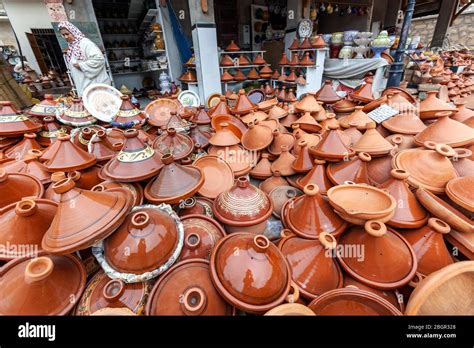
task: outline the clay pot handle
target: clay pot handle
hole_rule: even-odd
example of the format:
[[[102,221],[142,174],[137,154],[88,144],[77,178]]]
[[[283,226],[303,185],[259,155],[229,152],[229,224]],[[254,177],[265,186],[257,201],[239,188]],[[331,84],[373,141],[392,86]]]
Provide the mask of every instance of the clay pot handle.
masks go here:
[[[196,199],[193,197],[191,197],[181,201],[179,204],[179,208],[184,209],[188,209],[194,207],[197,203]]]
[[[359,159],[365,162],[370,162],[372,159],[371,155],[369,153],[365,152],[360,152],[358,155]]]
[[[134,228],[140,229],[144,229],[150,222],[150,217],[148,213],[146,212],[140,211],[142,212],[137,212],[132,216],[131,223]]]
[[[112,145],[113,150],[118,151],[122,149],[124,145],[124,143],[122,142],[118,142],[113,144]]]
[[[306,195],[309,196],[313,196],[317,195],[320,191],[319,187],[317,185],[313,184],[307,184],[304,188],[303,190]]]
[[[385,224],[383,222],[376,220],[370,220],[366,222],[364,226],[367,233],[374,237],[381,237],[387,232],[387,228]]]
[[[468,149],[464,148],[456,148],[455,150],[454,148],[455,154],[452,159],[453,160],[454,160],[471,157],[472,155],[472,151]]]
[[[391,138],[391,142],[395,145],[399,145],[403,143],[404,141],[404,137],[400,134],[396,134]]]
[[[253,239],[254,246],[257,251],[261,252],[265,252],[268,248],[270,246],[270,242],[266,236],[262,235],[256,235]]]
[[[437,144],[435,148],[435,151],[439,154],[446,157],[451,157],[455,155],[456,154],[452,147],[448,146],[450,145],[442,144]]]
[[[451,230],[451,228],[448,224],[441,220],[437,218],[430,218],[428,221],[428,226],[430,227],[437,232],[443,234],[449,234]]]
[[[62,180],[67,178],[65,172],[55,172],[51,174],[51,180],[53,183],[58,182]]]
[[[17,215],[22,216],[24,217],[33,215],[36,211],[37,211],[38,207],[36,203],[33,199],[23,198],[21,201],[16,204],[15,211]]]
[[[300,294],[299,289],[296,283],[292,281],[291,281],[290,285],[290,289],[288,294],[286,298],[286,302],[289,303],[295,303],[299,300]]]
[[[332,250],[336,248],[337,244],[336,238],[331,234],[327,232],[321,232],[318,237],[318,238],[320,242],[324,247],[326,249]]]
[[[98,192],[102,192],[106,190],[106,187],[102,184],[98,184],[93,187],[92,187],[91,191]]]
[[[112,302],[117,300],[121,297],[125,290],[125,284],[122,280],[118,279],[111,279],[104,287],[102,293],[103,297],[109,302]]]
[[[171,153],[167,153],[165,154],[161,157],[161,161],[166,165],[168,165],[174,162],[174,158],[172,154]]]
[[[40,281],[46,278],[52,273],[54,266],[53,262],[50,257],[42,256],[44,257],[33,258],[28,264],[25,269],[25,279],[27,283],[31,283],[35,282]]]
[[[400,169],[392,169],[391,172],[390,171],[392,177],[399,180],[404,180],[408,178],[409,177],[409,173],[407,171]]]
[[[67,179],[63,179],[55,183],[53,183],[52,187],[55,193],[60,194],[67,192],[75,187],[75,183],[73,179],[69,178],[65,178]]]
[[[191,287],[185,291],[180,301],[182,309],[186,314],[191,315],[198,315],[202,313],[206,307],[207,303],[207,298],[206,294],[203,290],[198,287]]]
[[[416,272],[414,276],[410,282],[409,281],[409,286],[416,288],[419,284],[424,278],[425,277],[421,274],[422,273]]]
[[[198,233],[191,233],[190,234],[186,236],[185,243],[185,244],[189,249],[193,250],[198,248],[201,243],[201,239]]]

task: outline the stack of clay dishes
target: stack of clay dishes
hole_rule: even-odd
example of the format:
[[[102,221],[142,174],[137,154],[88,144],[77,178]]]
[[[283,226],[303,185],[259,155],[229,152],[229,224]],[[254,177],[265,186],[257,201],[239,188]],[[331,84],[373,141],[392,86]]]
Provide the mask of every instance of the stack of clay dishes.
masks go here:
[[[387,290],[399,288],[409,283],[415,275],[418,265],[417,258],[413,249],[406,239],[399,233],[386,227],[384,223],[375,220],[366,222],[364,227],[354,226],[348,229],[339,239],[339,245],[343,246],[357,245],[362,247],[364,257],[363,260],[356,257],[337,254],[338,259],[342,267],[349,275],[362,283],[374,288],[379,289]]]
[[[323,316],[339,316],[343,315],[348,316],[401,316],[402,314],[395,306],[385,299],[371,292],[349,285],[348,287],[328,291],[312,301],[308,306],[316,315]]]
[[[221,297],[211,281],[209,261],[200,259],[191,259],[176,264],[160,277],[154,286],[147,301],[145,314],[152,316],[160,315],[177,316],[229,316],[234,314],[234,308],[230,305]]]
[[[213,211],[216,219],[225,225],[225,229],[229,233],[237,231],[249,232],[255,234],[261,234],[265,230],[266,222],[272,213],[273,209],[273,205],[267,194],[251,184],[246,177],[239,177],[235,182],[232,188],[223,192],[214,200],[213,207]]]
[[[43,125],[43,129],[38,134],[37,140],[40,145],[46,147],[50,146],[54,142],[56,141],[59,135],[68,134],[69,130],[66,126],[62,126],[55,122],[55,117],[47,116],[42,119]]]
[[[41,152],[42,148],[36,140],[37,136],[35,133],[25,133],[22,140],[20,142],[4,151],[3,155],[7,158],[16,160],[21,159],[31,150],[37,150]],[[2,160],[2,164],[4,163]]]
[[[174,159],[178,161],[189,156],[193,152],[194,146],[193,140],[188,136],[184,134],[177,133],[176,128],[168,128],[165,133],[157,137],[153,144],[153,148],[162,155],[169,153],[173,155]]]
[[[271,169],[272,173],[279,172],[281,176],[286,176],[284,177],[290,176],[296,174],[295,170],[293,169],[292,165],[296,159],[296,158],[288,149],[287,145],[281,145],[281,152],[279,156],[271,165]]]
[[[198,191],[200,195],[207,198],[214,199],[222,192],[231,188],[234,182],[234,174],[230,165],[216,156],[210,155],[205,155],[194,160],[193,166],[198,168],[202,171],[204,178],[204,183]]]
[[[81,98],[74,98],[70,106],[67,108],[62,109],[62,112],[58,113],[56,117],[62,123],[70,126],[77,127],[89,126],[97,122],[97,119],[88,112],[84,106]]]
[[[330,125],[327,131],[323,134],[322,138],[317,145],[313,146],[309,149],[310,153],[315,157],[331,162],[338,162],[347,158],[352,157],[356,152],[352,149],[347,147],[339,132],[339,126],[335,125]]]
[[[326,173],[326,166],[325,168],[326,161],[319,159],[315,159],[313,164],[313,168],[309,172],[303,176],[298,178],[296,182],[299,188],[303,188],[307,185],[314,185],[318,187],[320,194],[325,195],[327,194],[327,190],[333,186]]]
[[[68,315],[73,309],[77,302],[70,299],[79,299],[84,290],[86,283],[86,273],[83,263],[76,257],[72,255],[59,256],[40,253],[33,258],[28,257],[18,258],[10,262],[0,269],[0,314],[5,315],[41,316],[48,315]]]
[[[295,110],[298,112],[303,112],[316,113],[322,110],[321,106],[317,101],[314,95],[315,94],[307,93],[302,99],[294,104]]]
[[[258,180],[264,180],[272,176],[271,167],[271,163],[269,159],[269,154],[267,153],[262,153],[260,161],[253,167],[249,174],[252,178],[254,178]]]
[[[152,279],[170,268],[179,256],[184,242],[184,233],[182,223],[169,205],[157,206],[136,206],[127,216],[121,226],[97,248],[93,251],[106,274],[111,277],[133,283]]]
[[[113,309],[122,311],[127,310],[136,315],[143,315],[145,304],[151,289],[151,282],[126,283],[120,279],[112,279],[105,274],[101,269],[91,278],[77,306],[74,314],[77,316],[82,316],[97,315],[105,310]]]
[[[316,92],[315,96],[317,100],[322,102],[326,104],[333,104],[341,100],[342,99],[333,89],[331,80],[325,80],[325,81],[322,87]]]
[[[56,117],[56,115],[60,109],[60,105],[54,100],[54,96],[50,94],[45,94],[43,100],[39,103],[32,106],[26,113],[31,116],[40,118],[47,117]]]
[[[451,200],[458,205],[472,213],[474,210],[474,172],[473,175],[460,178],[453,179],[449,181],[446,187],[446,193]]]
[[[391,143],[384,138],[376,129],[376,125],[375,122],[371,122],[366,125],[366,130],[363,135],[351,148],[357,152],[365,152],[369,154],[374,157],[381,156],[388,154],[394,147]]]
[[[249,122],[249,128],[243,135],[241,140],[242,144],[247,150],[254,151],[258,151],[264,149],[272,143],[273,139],[273,133],[271,129],[267,127],[260,125],[258,121],[254,122]]]
[[[94,134],[89,143],[88,146],[89,153],[93,154],[96,158],[98,162],[108,161],[116,156],[123,146],[123,143],[120,142],[112,144],[109,140],[107,136],[106,131],[100,130]]]
[[[425,100],[421,101],[419,106],[420,110],[420,119],[425,120],[435,118],[437,118],[436,114],[440,112],[447,111],[454,112],[458,110],[456,108],[441,100],[437,96],[437,91],[429,91]]]
[[[381,222],[386,222],[393,218],[397,202],[394,197],[385,191],[365,184],[358,184],[348,183],[333,187],[328,190],[327,195],[330,204],[343,219],[354,224],[360,225],[364,225],[366,221],[373,220],[377,220]]]
[[[132,126],[138,128],[142,126],[146,121],[146,115],[143,113],[131,103],[129,96],[121,96],[122,103],[120,108],[116,115],[112,117],[112,124],[116,124],[119,127],[126,127],[128,128]]]
[[[176,163],[172,154],[168,153],[162,156],[161,160],[164,166],[160,171],[159,175],[149,182],[145,188],[144,192],[146,199],[150,202],[157,204],[161,203],[174,204],[186,198],[193,196],[204,184],[204,177],[201,169],[191,165],[186,166]]]
[[[451,179],[459,177],[449,158],[455,154],[454,150],[449,146],[442,144],[435,144],[431,142],[425,142],[426,149],[419,148],[400,151],[392,159],[392,168],[404,170],[410,174],[406,181],[415,188],[422,187],[436,194],[441,194],[445,192],[446,185]],[[436,170],[429,170],[426,168],[436,168]]]
[[[328,203],[320,195],[318,186],[312,184],[304,186],[304,195],[293,199],[286,203],[282,209],[282,221],[286,227],[299,236],[303,238],[312,239],[318,239],[320,234],[324,232],[330,233],[335,236],[339,236],[347,227],[347,223],[336,214]]]
[[[280,250],[264,236],[238,232],[231,234],[220,240],[212,252],[210,264],[210,272],[212,281],[215,287],[224,299],[238,309],[251,313],[264,313],[284,302],[290,290],[291,278],[291,272],[289,266]]]
[[[386,224],[395,228],[419,228],[425,224],[429,217],[428,213],[418,201],[414,193],[410,190],[409,186],[406,182],[410,175],[405,170],[397,169],[392,169],[391,174],[392,178],[377,187],[381,189],[385,190],[397,200],[397,205],[394,216]]]
[[[429,141],[445,144],[454,147],[460,147],[474,144],[474,129],[460,122],[451,119],[452,112],[448,111],[449,112],[442,112],[436,113],[437,121],[431,124],[425,129],[416,135],[414,140],[418,146],[422,146],[424,142]]]
[[[52,172],[81,170],[93,166],[97,161],[95,156],[83,150],[70,141],[71,139],[70,135],[60,135],[57,141],[45,149],[40,159],[45,161],[44,164],[48,171]]]
[[[137,130],[133,129],[124,131],[125,141],[122,149],[116,157],[111,160],[104,166],[102,170],[106,177],[122,182],[137,182],[154,176],[160,171],[163,166],[161,159],[161,155],[138,137],[139,134]]]
[[[0,234],[0,241],[1,245],[10,245],[10,248],[4,248],[0,253],[0,260],[10,260],[24,256],[21,247],[23,245],[35,246],[41,252],[41,242],[44,234],[49,229],[57,210],[57,203],[46,199],[30,198],[24,198],[20,201],[9,205],[1,209],[0,218],[0,223],[2,227]]]
[[[328,257],[328,252],[332,252],[336,247],[336,240],[334,236],[326,232],[322,232],[317,240],[311,240],[298,237],[286,230],[282,230],[284,237],[278,242],[278,247],[285,257],[290,267],[292,280],[298,287],[300,294],[305,298],[312,300],[328,291],[339,288],[343,286],[343,274],[334,257]]]
[[[403,237],[411,244],[417,258],[418,266],[417,273],[423,277],[424,277],[444,267],[453,263],[453,258],[445,244],[444,235],[450,233],[450,226],[441,220],[436,218],[430,218],[425,226],[417,229],[405,230],[402,233]]]
[[[459,122],[463,122],[474,116],[474,111],[473,111],[469,109],[465,106],[465,102],[460,101],[456,101],[455,104],[457,111],[450,117],[453,119]]]
[[[371,156],[367,153],[361,152],[349,161],[343,161],[336,163],[332,163],[328,165],[327,170],[327,175],[333,184],[338,185],[343,184],[347,181],[357,183],[372,184],[368,174],[368,163],[372,160]]]
[[[58,210],[52,222],[50,227],[44,236],[42,242],[42,249],[50,253],[57,254],[64,254],[87,248],[111,234],[124,220],[133,203],[132,195],[127,190],[123,189],[120,192],[118,189],[113,192],[100,192],[84,190],[76,188],[73,179],[67,178],[53,184],[53,188],[56,193],[60,195]]]
[[[219,127],[209,140],[210,144],[215,146],[224,147],[229,146],[236,145],[240,143],[240,138],[235,134],[235,130],[233,130],[231,124],[227,122],[222,122]]]
[[[223,228],[217,221],[202,214],[187,214],[184,216],[180,217],[184,228],[184,245],[179,257],[179,261],[190,259],[196,259],[196,258],[208,260],[210,259],[210,253],[219,240],[223,238],[226,234]]]
[[[398,133],[402,134],[415,135],[424,130],[426,127],[419,117],[413,112],[399,114],[390,118],[382,123],[383,127],[384,127],[393,133]]]
[[[46,168],[39,160],[41,155],[41,151],[33,149],[28,151],[28,154],[25,155],[22,160],[9,162],[3,165],[6,171],[10,173],[23,173],[28,174],[38,179],[44,185],[51,183],[51,173],[48,172]]]
[[[373,122],[363,110],[363,106],[356,106],[354,111],[349,115],[341,118],[339,121],[340,126],[344,128],[349,128],[351,123],[352,124],[354,125],[360,130],[366,129],[367,124],[371,122]]]
[[[332,109],[337,113],[350,113],[354,112],[356,105],[355,103],[347,99],[343,99],[337,102],[332,105]]]
[[[26,116],[20,112],[15,109],[11,101],[0,101],[0,123],[2,126],[0,130],[0,137],[9,137],[20,136],[26,133],[39,131],[42,127],[42,125],[31,120]]]
[[[365,79],[365,83],[356,90],[350,94],[351,99],[366,104],[371,102],[374,101],[374,98],[372,90],[372,81],[373,81],[372,77],[370,77]]]

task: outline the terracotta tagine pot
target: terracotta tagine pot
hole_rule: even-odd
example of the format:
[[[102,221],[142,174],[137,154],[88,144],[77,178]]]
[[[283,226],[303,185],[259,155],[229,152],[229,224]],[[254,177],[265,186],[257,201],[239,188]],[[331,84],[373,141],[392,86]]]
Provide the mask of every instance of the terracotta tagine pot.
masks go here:
[[[274,174],[277,170],[279,172],[281,176],[290,176],[295,174],[296,173],[293,168],[292,165],[296,159],[296,157],[292,155],[289,151],[287,146],[285,145],[281,145],[281,153],[279,157],[272,163],[271,168],[271,169]]]
[[[107,136],[106,131],[98,130],[94,135],[88,145],[89,149],[89,153],[93,154],[96,158],[98,162],[108,161],[116,156],[123,146],[123,143],[118,143],[112,144],[109,140]]]
[[[304,140],[307,144],[308,149],[312,149],[311,148],[319,143],[321,139],[321,135],[320,134],[316,134],[302,133],[305,131],[297,131],[299,132],[294,132],[295,141],[293,151],[293,153],[296,157],[298,155],[302,147],[299,144],[301,143],[299,142]],[[297,125],[295,125],[295,127],[300,127]]]
[[[284,109],[277,105],[275,105],[268,111],[269,119],[277,119],[279,120],[287,116],[288,116],[288,111]]]
[[[123,182],[131,182],[140,181],[154,176],[160,171],[164,164],[161,160],[161,155],[138,137],[139,133],[136,129],[129,129],[124,132],[125,137],[125,141],[121,150],[116,157],[111,160],[104,166],[103,170],[105,175],[112,180],[115,180]]]
[[[67,178],[53,184],[53,188],[56,193],[60,194],[58,211],[53,220],[50,227],[44,236],[42,242],[42,248],[49,253],[59,253],[64,254],[87,248],[111,234],[123,221],[133,202],[128,200],[129,196],[124,192],[101,192],[89,191],[76,188],[73,179]],[[86,216],[83,212],[87,212]]]
[[[332,256],[333,251],[336,247],[336,240],[334,236],[326,232],[322,232],[317,240],[310,240],[301,238],[291,234],[279,241],[278,246],[290,267],[292,280],[298,286],[300,294],[307,299],[314,299],[328,291],[342,287],[343,283],[343,274],[336,261]]]
[[[310,133],[314,133],[318,132],[322,130],[322,127],[314,118],[309,112],[305,112],[303,116],[302,116],[292,123],[292,125],[299,125],[300,129]]]
[[[340,119],[339,122],[340,126],[344,128],[349,128],[351,123],[354,124],[360,130],[366,129],[367,125],[367,123],[373,122],[363,110],[363,106],[356,106],[354,111],[349,115]]]
[[[365,79],[365,83],[350,94],[351,99],[365,104],[372,102],[375,99],[373,95],[372,88],[373,77],[369,77]]]
[[[220,96],[220,100],[218,104],[211,109],[209,111],[209,117],[211,117],[211,120],[214,116],[221,115],[230,115],[231,111],[228,105],[227,104],[226,97],[224,96]]]
[[[237,231],[250,232],[256,234],[263,233],[266,226],[266,222],[272,213],[273,209],[272,203],[267,194],[251,184],[246,177],[239,177],[232,188],[223,192],[214,200],[213,207],[213,211],[217,220],[224,224],[227,232],[230,233]]]
[[[350,139],[350,145],[348,146],[352,147],[357,141],[359,141],[363,134],[359,131],[358,126],[356,122],[350,122],[349,124],[349,128],[345,129],[342,133],[344,136]]]
[[[471,150],[463,148],[457,148],[453,150],[457,153],[450,159],[456,171],[460,177],[471,176],[474,171],[474,162],[471,158],[473,154]]]
[[[371,292],[365,290],[361,290],[356,287],[348,286],[349,287],[329,291],[315,299],[309,304],[309,308],[318,315],[323,316],[336,316],[345,315],[368,316],[385,316],[392,315],[399,316],[403,314],[393,305],[385,299]]]
[[[235,40],[231,40],[231,41],[228,46],[226,46],[225,50],[229,52],[233,52],[238,51],[240,50],[239,46],[236,45],[234,41]]]
[[[99,262],[109,276],[131,282],[147,280],[155,277],[170,268],[178,257],[183,246],[184,234],[182,225],[176,214],[172,211],[170,206],[140,206],[135,208],[127,216],[119,228],[103,242],[103,259],[99,258]]]
[[[304,176],[297,179],[296,182],[299,188],[303,188],[307,185],[314,185],[318,187],[319,191],[322,195],[326,195],[328,189],[333,186],[331,182],[328,178],[326,174],[325,160],[315,159],[313,163],[313,168]]]
[[[354,112],[356,105],[355,103],[347,99],[343,99],[337,102],[332,105],[332,109],[337,113],[350,113]]]
[[[289,151],[290,149],[290,152],[293,147],[295,142],[295,138],[293,134],[280,132],[278,129],[274,129],[276,130],[273,130],[273,140],[272,142],[268,147],[267,151],[271,154],[275,156],[277,156],[281,154],[281,147],[282,145],[286,145]]]
[[[212,136],[210,132],[203,130],[198,126],[194,124],[190,124],[190,131],[189,136],[193,141],[196,147],[198,143],[202,149],[203,149],[207,148],[209,144],[209,140]]]
[[[358,183],[373,184],[368,175],[368,164],[372,159],[369,154],[361,151],[358,155],[354,156],[351,160],[334,163],[329,164],[327,168],[327,175],[333,184],[338,185],[343,184],[347,181]]]
[[[50,94],[45,94],[44,99],[37,104],[33,105],[27,112],[28,115],[35,117],[41,118],[50,116],[51,117],[56,117],[57,112],[59,112],[60,108],[59,104],[54,100],[54,96]]]
[[[240,143],[240,138],[237,136],[235,134],[230,128],[228,122],[224,122],[220,124],[220,128],[213,134],[209,140],[209,143],[213,145],[222,147],[236,145]]]
[[[281,186],[285,186],[288,185],[288,181],[283,177],[282,177],[280,172],[277,170],[273,172],[272,171],[272,176],[267,179],[259,184],[259,188],[268,195],[274,188]]]
[[[20,201],[23,197],[40,198],[43,196],[44,192],[43,186],[37,178],[28,174],[20,173],[8,173],[4,168],[0,168],[0,210],[4,208],[8,205]]]
[[[215,287],[224,299],[239,309],[251,313],[263,313],[280,304],[284,301],[290,291],[291,273],[289,266],[279,249],[264,236],[237,232],[222,238],[212,252],[210,264],[211,278]],[[250,283],[244,279],[253,279]]]
[[[366,125],[367,129],[361,138],[353,145],[352,149],[358,152],[365,152],[373,156],[380,156],[388,154],[394,147],[391,143],[384,138],[376,129],[375,130],[376,126],[375,122],[371,122]]]
[[[253,111],[245,115],[240,117],[240,120],[246,124],[248,126],[250,122],[253,122],[254,123],[258,121],[260,122],[265,120],[268,118],[268,114],[264,112],[260,111]]]
[[[91,191],[99,192],[108,191],[121,191],[121,189],[125,189],[129,191],[133,197],[133,206],[135,206],[143,204],[144,196],[143,190],[142,186],[138,183],[126,183],[111,181],[102,181],[102,182],[92,187]]]
[[[60,256],[41,253],[37,257],[33,258],[26,257],[13,260],[0,269],[0,315],[34,315],[38,316],[49,315],[68,315],[77,303],[70,298],[79,299],[85,287],[86,281],[86,273],[83,265],[77,258],[71,255]]]
[[[201,125],[206,125],[211,123],[211,119],[205,109],[204,106],[200,106],[199,109],[199,110],[195,115],[191,117],[190,121],[191,121],[196,124]]]
[[[403,236],[411,245],[416,255],[418,263],[418,267],[417,272],[423,276],[426,276],[440,269],[453,263],[453,259],[448,249],[445,244],[444,235],[449,233],[451,229],[448,224],[436,218],[430,218],[426,226],[413,230],[403,230]]]
[[[403,113],[405,114],[400,114],[392,117],[382,123],[382,125],[392,133],[409,134],[415,135],[424,130],[426,127],[419,117],[413,113],[407,113],[409,114]]]
[[[237,101],[235,105],[231,111],[233,114],[240,115],[246,114],[252,111],[256,110],[257,106],[252,103],[248,98],[245,92],[242,88],[239,92],[239,93]],[[244,76],[246,79],[245,75]],[[235,75],[234,78],[235,80]]]
[[[175,160],[180,160],[188,156],[192,153],[194,146],[192,139],[188,136],[183,134],[177,133],[176,129],[172,128],[168,128],[165,133],[157,137],[153,144],[153,148],[162,155],[167,154],[172,154]]]
[[[42,147],[38,144],[36,140],[37,136],[35,133],[25,133],[23,136],[23,140],[18,143],[12,147],[11,147],[4,152],[5,157],[15,159],[20,160],[27,154],[29,150],[42,150]]]
[[[456,204],[472,213],[474,210],[474,176],[468,176],[466,177],[453,179],[449,181],[446,187],[446,192],[449,198]]]
[[[418,146],[422,146],[425,141],[431,141],[436,143],[440,143],[448,145],[452,147],[461,147],[472,144],[474,143],[474,129],[449,117],[453,114],[450,112],[442,112],[435,114],[438,118],[437,121],[431,124],[425,129],[415,136],[415,142]]]
[[[301,140],[298,142],[299,150],[295,160],[291,165],[292,169],[297,173],[306,173],[312,169],[313,165],[313,161],[310,155],[308,147],[308,144],[306,140]]]
[[[326,104],[333,104],[341,100],[342,99],[333,89],[331,80],[325,80],[324,84],[323,85],[315,95],[315,96],[317,100],[325,103]]]
[[[190,215],[203,215],[212,218],[214,217],[212,210],[213,201],[209,199],[202,197],[192,197],[181,201],[177,206],[175,206],[176,211],[180,217],[184,217]]]
[[[51,175],[46,168],[39,160],[41,153],[39,150],[29,150],[27,155],[25,155],[23,159],[19,161],[15,161],[9,162],[3,166],[8,173],[24,173],[32,176],[38,179],[44,185],[51,183]]]
[[[179,261],[190,259],[204,259],[209,260],[212,251],[217,242],[226,235],[225,231],[217,221],[206,216],[198,214],[190,214],[192,215],[187,215],[181,218],[184,228],[184,245],[179,257]]]
[[[212,283],[209,270],[209,262],[205,260],[196,259],[192,259],[178,263],[161,276],[153,288],[147,303],[146,310],[147,315],[199,316],[214,315],[234,315],[234,309],[219,294]]]
[[[125,95],[121,97],[122,103],[120,108],[116,115],[112,117],[112,121],[111,124],[118,127],[123,128],[121,127],[127,128],[134,127],[139,128],[145,123],[147,118],[145,114],[143,113],[130,102],[130,97]]]
[[[401,91],[394,91],[393,93],[391,92],[387,94],[387,100],[388,98],[387,104],[391,107],[397,110],[402,114],[412,113],[416,113],[417,112],[417,108],[401,94]]]
[[[82,150],[88,151],[89,144],[92,139],[97,132],[101,130],[106,131],[104,127],[97,125],[93,125],[89,126],[76,128],[73,128],[70,133],[71,138],[71,142]]]
[[[144,193],[147,200],[155,204],[162,203],[172,204],[177,203],[181,200],[189,197],[196,193],[204,184],[204,177],[201,169],[194,166],[184,166],[175,162],[174,157],[170,154],[164,154],[161,159],[164,165],[160,172],[161,173],[146,185]]]
[[[0,137],[9,137],[20,136],[26,133],[39,131],[42,127],[42,125],[31,120],[25,115],[15,109],[11,101],[0,101],[0,122],[1,126],[0,133]]]
[[[380,185],[391,178],[391,174],[390,173],[392,169],[392,158],[399,152],[398,148],[394,148],[389,154],[381,157],[375,157],[368,163],[368,167],[369,177],[372,183],[376,185]]]
[[[217,146],[213,146],[208,149],[208,153],[211,155],[214,155],[220,158],[226,162],[230,165],[234,173],[234,177],[238,177],[243,175],[247,175],[251,170],[253,165],[255,164],[258,159],[258,154],[253,153],[248,151],[239,145],[235,145],[226,147]]]
[[[273,214],[277,219],[281,219],[281,214],[283,206],[291,199],[302,195],[303,193],[301,190],[292,186],[284,185],[286,186],[279,186],[272,189],[268,195],[273,204]]]
[[[45,147],[49,146],[56,141],[59,135],[67,134],[70,130],[65,126],[61,126],[55,122],[55,117],[47,116],[42,119],[43,123],[43,130],[37,133],[37,141],[41,146]]]
[[[272,143],[273,139],[273,134],[271,129],[267,127],[260,125],[258,121],[249,123],[249,128],[243,135],[241,140],[243,145],[245,149],[252,151],[258,151],[264,149]]]
[[[29,246],[36,249],[30,252],[41,251],[41,241],[45,232],[47,231],[56,213],[57,207],[56,203],[48,200],[35,198],[25,198],[20,201],[4,207],[0,214],[0,223],[2,227],[0,234],[0,241],[1,245],[8,245],[11,247],[3,249],[0,253],[0,259],[5,260],[11,260],[20,257],[25,256],[20,246]]]
[[[389,229],[379,221],[367,221],[364,228],[354,226],[345,232],[339,240],[339,244],[343,246],[348,245],[359,245],[364,247],[364,260],[352,257],[346,257],[343,255],[337,255],[339,261],[344,270],[357,280],[372,287],[380,289],[394,289],[408,284],[414,276],[417,269],[417,259],[414,251],[408,242],[399,233]]]
[[[428,91],[426,99],[420,102],[419,106],[420,112],[420,118],[423,120],[435,118],[437,117],[436,114],[443,111],[449,111],[453,112],[458,110],[456,108],[451,106],[447,103],[440,100],[437,96],[437,91]]]
[[[429,190],[434,193],[440,194],[445,192],[445,187],[449,180],[459,177],[451,162],[448,158],[455,154],[454,150],[449,146],[442,144],[435,144],[427,141],[424,146],[428,149],[416,149],[404,150],[398,153],[392,160],[392,166],[396,169],[400,169],[404,170],[410,174],[407,180],[410,185],[416,188],[421,187]],[[436,168],[436,171],[427,171],[426,168]]]
[[[465,102],[459,101],[457,101],[454,103],[458,111],[454,113],[451,117],[454,120],[459,122],[463,122],[474,116],[474,111],[471,110],[466,107]]]
[[[121,310],[126,309],[135,315],[142,315],[151,289],[151,282],[126,283],[119,279],[111,279],[101,270],[94,275],[88,283],[86,288],[75,310],[75,315],[79,316],[98,315],[99,312],[105,309]],[[120,315],[114,313],[110,315]]]
[[[392,178],[377,187],[385,190],[394,197],[397,202],[394,216],[386,224],[396,228],[418,228],[424,225],[430,216],[420,204],[406,182],[410,175],[405,170],[393,169],[391,173]]]
[[[339,127],[335,125],[330,125],[328,130],[324,133],[320,142],[316,145],[310,148],[311,155],[330,162],[337,162],[343,160],[343,159],[352,157],[355,153],[352,149],[348,148],[341,137],[339,133]]]
[[[85,108],[81,98],[74,98],[70,106],[66,108],[62,109],[62,111],[56,115],[56,118],[63,124],[75,127],[82,127],[91,125],[97,122],[97,119],[90,114]]]
[[[204,178],[204,183],[198,191],[200,195],[207,198],[214,199],[222,192],[232,187],[234,182],[234,174],[230,165],[216,156],[212,155],[205,155],[200,157],[194,161],[193,166],[200,169]]]
[[[347,227],[347,223],[338,216],[327,202],[322,197],[317,186],[311,184],[304,187],[304,195],[294,199],[286,204],[282,210],[282,219],[285,225],[293,232],[302,238],[313,239],[318,239],[321,232],[328,232],[335,236],[339,236]]]
[[[318,103],[314,94],[308,93],[301,99],[301,100],[295,103],[295,108],[297,112],[305,112],[314,113],[318,112],[322,110],[322,106]]]
[[[256,165],[250,172],[249,175],[253,178],[257,179],[258,180],[264,180],[272,176],[271,165],[271,163],[268,158],[269,154],[267,153],[263,153],[260,160]]]

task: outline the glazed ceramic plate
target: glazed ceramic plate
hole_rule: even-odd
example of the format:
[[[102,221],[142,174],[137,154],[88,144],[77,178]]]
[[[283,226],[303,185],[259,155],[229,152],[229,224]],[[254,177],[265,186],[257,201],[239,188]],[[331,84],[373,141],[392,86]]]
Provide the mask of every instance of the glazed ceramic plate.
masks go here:
[[[186,91],[182,91],[178,96],[178,99],[181,104],[186,107],[196,107],[200,106],[200,99],[198,95],[194,92],[189,90],[184,90]]]
[[[265,99],[265,93],[260,89],[254,89],[249,92],[247,96],[252,103],[254,104],[258,104],[264,101]]]
[[[122,94],[120,91],[109,85],[105,84],[92,84],[85,89],[82,97],[85,108],[96,118],[104,122],[110,122],[120,109],[122,102],[121,98]]]
[[[175,101],[171,99],[164,98],[160,98],[148,104],[145,109],[145,113],[148,117],[148,122],[152,125],[158,127],[166,126],[171,116],[171,112],[178,112],[179,104]]]
[[[300,38],[303,38],[310,37],[313,31],[313,24],[311,20],[309,19],[304,19],[300,21],[298,25],[298,34]]]
[[[21,59],[20,61],[20,57],[16,56],[12,57],[11,56],[8,60],[8,61],[11,65],[15,65],[19,63],[20,63]]]
[[[215,106],[219,103],[221,94],[217,93],[213,93],[215,94],[211,94],[207,99],[207,107],[210,108],[214,107]]]
[[[201,169],[204,175],[204,184],[198,192],[201,195],[207,198],[214,199],[222,192],[231,188],[234,182],[234,174],[232,169],[228,163],[216,156],[207,155],[197,159],[193,164],[195,166]]]

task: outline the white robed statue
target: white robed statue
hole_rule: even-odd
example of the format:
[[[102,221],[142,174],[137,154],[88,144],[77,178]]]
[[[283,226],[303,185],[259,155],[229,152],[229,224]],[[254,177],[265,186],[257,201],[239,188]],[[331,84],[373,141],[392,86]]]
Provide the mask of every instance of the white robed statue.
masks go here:
[[[89,39],[85,37],[83,33],[74,25],[69,22],[65,21],[59,23],[58,27],[62,36],[68,42],[68,48],[66,54],[66,58],[69,64],[70,72],[76,88],[78,95],[81,96],[86,87],[94,83],[99,83],[112,84],[106,71],[106,67],[104,55],[96,44]]]

